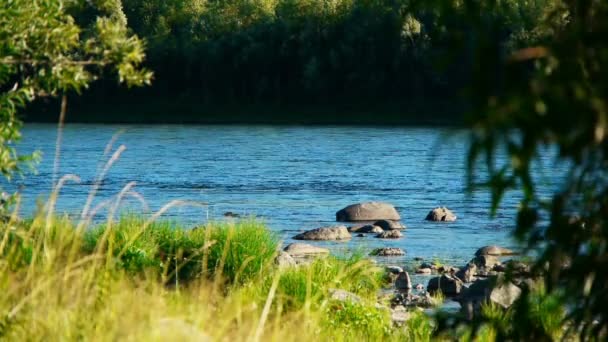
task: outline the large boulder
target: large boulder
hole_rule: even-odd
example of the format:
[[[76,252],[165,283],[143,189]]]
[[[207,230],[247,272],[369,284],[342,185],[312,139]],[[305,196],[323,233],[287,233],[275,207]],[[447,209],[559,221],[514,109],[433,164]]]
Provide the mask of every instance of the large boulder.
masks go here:
[[[445,207],[437,207],[429,212],[426,217],[426,220],[431,221],[436,221],[451,222],[456,221],[457,217],[452,211]]]
[[[387,231],[384,231],[384,232],[377,235],[376,234],[376,238],[389,239],[397,239],[403,237],[403,235],[400,231],[396,230],[391,230]]]
[[[369,225],[362,225],[352,226],[348,228],[349,231],[353,233],[373,233],[378,234],[383,232],[384,230],[380,227],[375,225],[371,225],[367,224]]]
[[[322,227],[307,231],[303,233],[296,235],[293,239],[300,240],[346,240],[351,239],[351,235],[345,226],[331,226],[329,227]]]
[[[293,257],[306,257],[322,255],[330,253],[329,249],[315,246],[309,244],[301,243],[292,243],[284,248],[284,251]]]
[[[373,250],[370,254],[372,256],[401,256],[405,255],[405,253],[402,249],[393,247],[386,247],[382,248],[377,248]]]
[[[509,308],[521,295],[523,290],[511,282],[504,282],[502,278],[492,277],[494,278],[483,279],[475,281],[472,285],[464,289],[458,298],[463,312],[469,319],[473,318],[475,314],[479,313],[481,305],[488,301],[496,304],[505,309]]]
[[[490,246],[485,246],[481,248],[476,251],[475,256],[496,256],[515,255],[516,253],[512,250],[494,245]]]
[[[375,222],[372,225],[381,227],[384,230],[400,229],[404,229],[407,227],[398,221],[388,220],[379,220]]]
[[[426,289],[430,293],[434,293],[440,291],[447,296],[454,296],[458,295],[461,291],[463,284],[461,280],[456,277],[450,275],[444,274],[444,275],[430,279]]]
[[[360,221],[366,221],[389,220],[400,221],[400,216],[394,206],[388,203],[382,202],[365,202],[347,206],[336,213],[336,220],[341,222]]]
[[[406,272],[400,272],[395,281],[395,288],[400,291],[409,291],[412,289],[412,285],[410,277],[408,273]]]

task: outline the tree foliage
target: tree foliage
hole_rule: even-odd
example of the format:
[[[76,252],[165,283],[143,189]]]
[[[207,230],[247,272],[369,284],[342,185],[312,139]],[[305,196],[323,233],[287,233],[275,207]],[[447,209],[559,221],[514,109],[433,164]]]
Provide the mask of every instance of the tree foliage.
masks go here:
[[[40,97],[64,95],[70,92],[80,92],[105,71],[109,70],[118,75],[119,82],[132,86],[148,84],[152,74],[141,67],[144,57],[143,43],[136,36],[130,35],[118,0],[101,1],[39,0],[5,0],[0,4],[0,173],[8,180],[21,172],[24,165],[36,158],[36,155],[19,155],[14,144],[19,140],[21,123],[17,112],[36,98]],[[78,13],[84,19],[83,10],[97,14],[88,21],[79,24],[70,13]]]
[[[460,19],[470,24],[475,35],[474,58],[475,67],[469,93],[475,107],[468,119],[472,129],[469,156],[470,185],[489,188],[492,194],[493,210],[497,209],[505,192],[515,190],[522,193],[514,234],[528,249],[539,253],[534,272],[541,273],[548,296],[559,299],[568,311],[560,326],[583,339],[605,339],[608,333],[608,317],[605,312],[608,302],[608,138],[608,75],[606,67],[608,58],[608,3],[600,1],[551,1],[539,17],[541,22],[533,28],[518,31],[518,38],[528,35],[533,39],[516,41],[510,51],[496,39],[502,28],[494,21],[485,20],[484,12],[498,11],[506,5],[504,1],[469,1],[454,7],[438,4],[438,8],[459,13]],[[552,336],[545,325],[534,325],[528,292],[515,308],[507,330],[496,326],[499,338],[519,340],[551,340]],[[535,173],[539,172],[537,159],[555,150],[555,161],[567,166],[567,176],[561,188],[547,198],[536,181]]]

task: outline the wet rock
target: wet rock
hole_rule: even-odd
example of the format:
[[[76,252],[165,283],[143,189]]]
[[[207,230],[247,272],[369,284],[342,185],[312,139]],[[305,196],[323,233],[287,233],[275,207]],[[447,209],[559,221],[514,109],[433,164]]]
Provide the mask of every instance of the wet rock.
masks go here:
[[[516,254],[515,252],[509,249],[501,247],[494,245],[490,245],[492,246],[486,246],[482,247],[476,251],[475,256],[499,256],[512,255]]]
[[[426,220],[430,221],[434,221],[451,222],[456,221],[457,217],[452,211],[445,207],[439,207],[432,210],[427,214],[426,219]]]
[[[322,255],[330,253],[329,249],[315,246],[309,244],[301,243],[292,243],[285,247],[284,251],[293,257],[306,257]]]
[[[463,286],[463,282],[455,276],[444,274],[444,275],[430,279],[427,288],[427,292],[434,293],[440,291],[447,296],[455,296],[459,294]]]
[[[365,234],[360,233],[355,236],[357,237],[365,237]]]
[[[360,225],[358,226],[352,226],[347,229],[351,232],[362,233],[374,233],[378,234],[384,232],[384,231],[381,227],[374,225]]]
[[[389,220],[379,220],[373,223],[374,226],[378,226],[382,228],[383,230],[387,230],[398,229],[398,230],[402,229],[406,229],[406,225],[405,227],[401,222],[397,221]]]
[[[352,293],[345,290],[339,289],[329,289],[330,299],[342,302],[349,302],[360,303],[362,299],[358,296]]]
[[[350,234],[345,226],[331,226],[327,227],[322,227],[307,231],[303,233],[296,235],[293,239],[300,240],[346,240],[351,238],[351,234]]]
[[[468,283],[472,282],[476,280],[477,271],[477,267],[474,263],[470,262],[468,264],[457,272],[456,272],[455,276],[459,278],[461,280],[466,283]]]
[[[390,230],[388,231],[384,231],[383,233],[376,235],[376,238],[389,239],[397,239],[403,237],[403,235],[400,231],[396,230]]]
[[[419,291],[423,291],[425,288],[425,286],[423,284],[419,283],[417,285],[416,283],[415,289]]]
[[[336,220],[341,222],[360,221],[366,221],[389,220],[400,221],[400,216],[394,206],[388,203],[382,202],[365,202],[347,206],[336,213]]]
[[[421,257],[414,257],[413,260],[416,261],[422,261],[425,260]]]
[[[396,280],[395,281],[395,288],[400,291],[408,291],[412,289],[412,285],[410,277],[408,273],[404,271],[405,272],[400,272]]]
[[[223,213],[223,216],[228,217],[234,218],[238,218],[241,216],[238,214],[230,211]]]
[[[282,251],[281,250],[275,259],[275,264],[280,268],[287,268],[291,267],[296,266],[296,262],[294,258],[289,254],[286,252]]]
[[[432,269],[430,268],[419,268],[414,272],[417,274],[421,274],[428,275],[432,274]]]
[[[393,274],[397,275],[403,272],[403,269],[401,267],[397,266],[386,266],[386,268],[385,268],[387,272]]]
[[[382,248],[378,248],[373,250],[370,254],[372,256],[401,256],[405,255],[405,253],[402,249],[393,247],[386,247]]]

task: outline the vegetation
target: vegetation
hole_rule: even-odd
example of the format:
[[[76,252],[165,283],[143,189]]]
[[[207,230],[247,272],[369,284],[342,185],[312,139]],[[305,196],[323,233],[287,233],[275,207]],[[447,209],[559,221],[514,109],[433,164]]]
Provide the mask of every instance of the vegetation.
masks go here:
[[[156,72],[153,86],[127,93],[117,92],[113,82],[98,83],[90,94],[74,101],[75,113],[70,117],[81,121],[224,122],[387,123],[411,122],[436,123],[461,123],[461,113],[470,105],[459,98],[475,68],[473,46],[475,42],[474,24],[456,19],[464,14],[465,6],[456,6],[448,11],[438,11],[426,2],[411,0],[230,0],[226,1],[200,0],[122,0],[123,8],[130,29],[148,43],[147,66]],[[542,20],[561,1],[553,0],[518,1],[500,1],[500,6],[480,8],[481,19],[496,24],[493,40],[509,51],[539,41],[551,33]],[[50,115],[39,107],[28,116],[42,121]],[[468,51],[455,51],[452,46],[467,39]],[[111,111],[107,105],[107,98],[113,98]],[[121,114],[108,117],[108,112]]]
[[[50,223],[41,217],[25,222],[11,221],[0,224],[0,261],[0,289],[4,295],[0,301],[0,337],[12,340],[29,340],[51,336],[55,339],[91,339],[112,340],[129,337],[135,339],[159,339],[179,336],[188,340],[207,338],[257,339],[276,338],[295,340],[307,338],[348,340],[352,338],[363,338],[369,340],[402,338],[404,331],[391,326],[388,311],[374,307],[380,277],[378,270],[360,258],[347,259],[325,258],[304,266],[282,270],[273,263],[278,240],[261,224],[252,220],[233,224],[212,224],[192,230],[185,230],[167,221],[146,225],[146,221],[136,217],[125,217],[109,227],[105,225],[89,230],[78,229],[68,218],[55,218]],[[330,290],[336,288],[352,290],[364,299],[358,304],[330,300]],[[245,268],[243,260],[250,260]]]

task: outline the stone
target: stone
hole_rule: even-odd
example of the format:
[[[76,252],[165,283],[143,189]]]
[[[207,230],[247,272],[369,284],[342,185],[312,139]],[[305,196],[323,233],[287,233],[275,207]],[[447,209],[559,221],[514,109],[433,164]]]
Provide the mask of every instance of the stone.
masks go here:
[[[401,222],[397,221],[389,220],[379,220],[375,222],[372,225],[381,227],[383,230],[400,229],[406,229],[406,225],[405,227]]]
[[[329,289],[330,299],[342,302],[347,302],[360,303],[362,299],[358,296],[352,293],[345,290],[339,289]]]
[[[373,250],[370,254],[372,256],[401,256],[405,255],[405,253],[402,249],[393,247],[386,247],[382,248],[377,248]]]
[[[276,258],[275,259],[275,264],[280,268],[287,268],[291,267],[296,266],[296,262],[294,258],[291,255],[284,251],[280,251]]]
[[[404,271],[400,273],[395,281],[395,288],[398,290],[406,290],[408,291],[412,289],[412,285],[410,277],[408,273]]]
[[[521,288],[510,282],[501,282],[505,278],[499,277],[493,277],[493,278],[477,280],[470,286],[464,289],[458,298],[461,305],[462,312],[471,320],[479,312],[482,304],[489,301],[498,305],[507,310],[520,296],[522,292]]]
[[[303,233],[296,235],[293,239],[300,240],[346,240],[351,239],[351,235],[345,226],[330,226],[328,227],[322,227],[307,231]]]
[[[419,291],[423,291],[425,288],[425,286],[423,284],[419,283],[415,286],[415,289]]]
[[[351,232],[362,233],[374,233],[378,234],[384,232],[384,231],[381,227],[374,225],[360,225],[358,226],[352,226],[347,229]]]
[[[227,213],[226,211],[223,215],[226,217],[239,218],[240,216],[239,214],[229,211]]]
[[[400,231],[396,230],[390,230],[388,231],[384,231],[383,233],[376,235],[376,238],[389,239],[397,239],[403,237],[403,235]]]
[[[292,243],[285,247],[283,250],[293,257],[303,257],[316,256],[330,253],[329,249],[315,246],[309,244],[301,243]]]
[[[388,273],[395,274],[397,275],[403,272],[403,269],[401,267],[397,266],[386,266],[386,268],[385,268]]]
[[[406,310],[406,308],[402,306],[396,306],[395,308],[391,309],[391,319],[394,325],[399,326],[401,326],[405,324],[408,319],[409,319],[410,315]]]
[[[365,237],[365,234],[360,233],[355,236],[357,237]]]
[[[426,220],[430,221],[434,221],[451,222],[456,221],[457,217],[452,211],[445,207],[437,207],[429,212],[426,217]]]
[[[463,284],[461,280],[456,277],[450,275],[444,274],[444,275],[430,279],[426,289],[430,293],[434,293],[440,291],[447,296],[454,296],[458,295],[461,291]]]
[[[515,255],[516,253],[512,250],[494,245],[490,245],[492,246],[485,246],[480,248],[476,251],[475,256],[496,256]]]
[[[352,204],[336,212],[336,220],[340,222],[363,221],[391,220],[398,221],[400,220],[400,216],[394,206],[388,203],[382,202],[364,202],[362,203]]]
[[[417,274],[421,274],[428,275],[432,274],[432,269],[430,268],[419,268],[414,272]]]
[[[476,280],[477,271],[477,267],[475,263],[469,262],[468,264],[457,272],[456,272],[455,276],[459,278],[461,280],[466,283],[468,283],[472,282]]]

